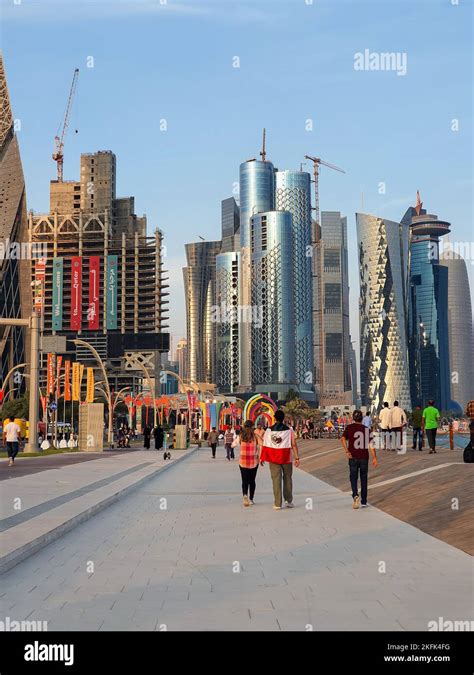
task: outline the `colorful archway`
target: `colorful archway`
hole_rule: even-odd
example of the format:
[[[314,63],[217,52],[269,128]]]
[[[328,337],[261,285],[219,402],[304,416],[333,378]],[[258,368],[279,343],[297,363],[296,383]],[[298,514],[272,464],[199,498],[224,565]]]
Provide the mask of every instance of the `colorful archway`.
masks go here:
[[[251,420],[254,424],[260,416],[263,416],[268,424],[271,425],[274,423],[274,414],[277,409],[276,403],[269,397],[262,394],[257,394],[247,401],[244,408],[243,415],[244,420]]]

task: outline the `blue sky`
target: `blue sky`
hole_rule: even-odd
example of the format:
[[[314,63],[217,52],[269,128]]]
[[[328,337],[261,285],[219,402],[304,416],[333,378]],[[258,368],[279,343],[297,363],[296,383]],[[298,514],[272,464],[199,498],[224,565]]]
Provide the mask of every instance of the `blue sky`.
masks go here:
[[[51,156],[54,136],[62,117],[74,68],[80,67],[79,83],[65,150],[65,179],[79,178],[79,153],[110,149],[117,153],[117,196],[134,195],[137,214],[147,213],[150,230],[157,226],[164,230],[171,289],[171,333],[177,337],[186,333],[181,269],[184,263],[184,243],[201,237],[218,239],[220,231],[220,200],[231,195],[241,161],[258,154],[262,128],[267,127],[267,157],[279,168],[297,169],[305,154],[316,155],[347,170],[345,175],[323,169],[320,181],[321,210],[340,210],[348,219],[351,295],[351,333],[358,336],[358,277],[355,212],[361,210],[397,220],[414,200],[418,188],[427,209],[452,223],[451,241],[472,242],[472,2],[463,0],[381,0],[363,3],[356,0],[179,0],[0,0],[3,15],[1,39],[14,114],[22,122],[19,136],[27,187],[28,207],[40,212],[49,209],[49,180],[56,175]],[[365,51],[407,53],[407,73],[403,77],[392,71],[354,71],[354,53]],[[467,262],[473,290],[474,264]],[[458,119],[459,131],[452,131],[452,119]],[[307,120],[312,119],[313,131],[304,129]],[[381,182],[386,183],[386,194],[378,193]],[[240,59],[240,68],[233,68],[234,56]],[[161,120],[166,119],[167,131],[160,131]],[[87,68],[88,57],[93,57],[93,68]]]

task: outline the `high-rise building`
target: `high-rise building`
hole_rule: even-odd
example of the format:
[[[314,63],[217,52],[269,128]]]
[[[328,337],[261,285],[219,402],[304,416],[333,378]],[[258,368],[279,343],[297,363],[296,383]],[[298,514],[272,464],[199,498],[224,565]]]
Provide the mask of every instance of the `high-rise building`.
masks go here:
[[[188,372],[188,356],[187,341],[185,338],[181,338],[178,342],[176,348],[176,360],[178,364],[178,374],[180,378],[184,381],[188,381],[189,377]]]
[[[449,342],[449,367],[451,387],[451,399],[464,409],[468,401],[474,399],[474,341],[473,320],[469,281],[465,260],[458,254],[448,247],[441,255],[440,264],[448,270],[448,320]]]
[[[157,228],[152,236],[147,236],[146,229],[141,226],[133,232],[112,219],[114,204],[113,191],[108,188],[102,191],[103,169],[111,166],[115,177],[115,154],[107,152],[81,156],[81,170],[86,157],[88,166],[94,167],[93,159],[98,156],[107,160],[94,181],[99,181],[98,191],[101,196],[92,202],[83,190],[89,190],[89,182],[81,179],[81,209],[65,212],[67,205],[74,207],[77,200],[56,199],[61,192],[60,183],[52,181],[51,203],[62,209],[44,215],[29,213],[29,242],[47,244],[52,256],[31,266],[32,282],[37,283],[39,270],[44,276],[41,308],[43,336],[63,336],[68,340],[65,355],[95,366],[94,357],[86,347],[72,344],[71,340],[78,337],[92,345],[107,364],[109,383],[117,389],[143,379],[142,363],[154,376],[161,366],[161,353],[169,350],[169,334],[164,332],[167,327],[167,285],[162,262],[162,233]],[[69,190],[75,196],[77,183],[69,182]],[[128,198],[129,205],[133,205],[133,198]],[[155,377],[156,387],[160,379]],[[129,213],[132,220],[136,217]]]
[[[295,313],[295,357],[296,381],[300,391],[313,392],[312,302],[311,254],[311,179],[309,173],[301,171],[275,171],[275,208],[279,211],[285,211],[292,214],[293,262],[294,277],[293,298]]]
[[[240,247],[240,231],[239,233],[240,219],[239,207],[237,204],[235,199],[232,197],[221,201],[221,216],[222,238],[221,252],[224,253],[237,251]]]
[[[353,391],[350,364],[349,299],[347,230],[347,219],[335,211],[322,211],[321,216],[321,240],[318,252],[322,259],[320,264],[321,282],[318,286],[321,290],[322,298],[316,297],[314,302],[317,306],[321,305],[321,311],[316,314],[314,327],[316,335],[314,340],[315,350],[314,359],[319,368],[321,363],[323,370],[320,376],[319,405],[334,405],[332,404],[346,405],[352,403]],[[316,288],[317,297],[319,292]]]
[[[263,150],[263,161],[249,160],[240,165],[240,254],[240,306],[251,306],[251,255],[250,248],[251,230],[250,219],[255,214],[271,211],[275,208],[275,170],[273,164],[265,159],[265,154]],[[250,390],[252,385],[251,378],[251,333],[250,324],[245,323],[241,325],[239,340],[240,344],[239,355],[240,359],[239,368],[239,379],[242,390]]]
[[[285,399],[289,389],[296,389],[295,352],[295,337],[294,266],[292,219],[291,213],[284,211],[270,211],[257,214],[251,217],[251,262],[252,266],[251,297],[252,316],[247,324],[251,329],[251,375],[252,389],[257,392],[265,392],[277,400]]]
[[[29,276],[29,259],[24,260],[25,247],[21,245],[28,242],[25,185],[17,136],[15,131],[2,55],[0,53],[0,318],[21,318],[31,315],[31,289]],[[24,392],[24,379],[18,381],[11,377],[5,380],[10,370],[16,365],[29,362],[25,328],[16,326],[0,326],[0,386],[6,395],[10,392],[15,397]],[[16,254],[20,245],[20,255]]]
[[[216,319],[215,315],[216,297],[215,285],[216,275],[216,256],[220,253],[221,241],[201,241],[185,245],[187,265],[183,270],[184,287],[186,302],[188,365],[189,378],[194,382],[215,383],[216,373]]]
[[[356,356],[356,352],[353,346],[352,340],[350,338],[350,345],[349,358],[351,374],[352,400],[352,405],[358,407],[359,403],[358,388],[357,363]]]
[[[222,392],[235,392],[239,385],[239,331],[242,324],[238,313],[239,297],[239,276],[240,252],[224,252],[216,256],[216,303],[219,308],[219,321],[216,325],[216,343],[217,375],[216,382],[218,389]]]
[[[401,222],[410,227],[410,273],[408,317],[408,339],[410,374],[410,389],[412,404],[425,405],[429,399],[434,399],[438,407],[443,410],[451,409],[449,357],[448,308],[448,270],[439,262],[439,238],[449,233],[451,225],[445,221],[440,221],[436,215],[428,214],[424,209],[417,194],[417,207],[409,207]]]
[[[409,273],[409,226],[371,215],[356,213],[359,256],[360,295],[360,380],[362,405],[378,412],[384,402],[397,400],[406,411],[411,408],[407,337],[407,304]]]

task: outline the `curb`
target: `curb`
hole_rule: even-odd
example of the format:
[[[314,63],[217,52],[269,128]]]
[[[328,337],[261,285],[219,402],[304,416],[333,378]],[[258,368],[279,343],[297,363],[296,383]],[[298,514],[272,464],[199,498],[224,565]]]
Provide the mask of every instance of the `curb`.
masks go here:
[[[5,555],[0,557],[0,574],[4,573],[12,568],[71,530],[76,526],[86,521],[96,514],[128,494],[145,483],[152,478],[190,457],[198,448],[192,448],[187,453],[171,462],[160,467],[151,473],[139,479],[133,483],[104,498],[100,501],[78,514],[70,518],[60,525],[45,533]]]

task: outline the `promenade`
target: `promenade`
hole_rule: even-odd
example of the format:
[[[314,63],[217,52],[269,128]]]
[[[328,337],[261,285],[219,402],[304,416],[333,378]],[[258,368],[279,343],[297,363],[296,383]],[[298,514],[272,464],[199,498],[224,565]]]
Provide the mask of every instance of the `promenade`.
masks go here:
[[[79,494],[68,503],[64,496],[73,489],[75,471],[93,471],[123,471],[150,461],[157,464],[134,470],[150,472],[148,479],[2,575],[1,615],[12,620],[48,621],[48,630],[316,630],[427,630],[430,620],[472,620],[472,556],[373,507],[353,512],[350,496],[300,469],[294,472],[295,508],[274,512],[268,466],[259,469],[254,507],[242,507],[238,463],[225,461],[222,445],[213,461],[208,448],[187,453],[164,471],[159,471],[157,454],[144,451],[73,465],[40,474],[44,486],[54,472],[58,495],[64,499],[54,509],[72,508]],[[8,500],[26,490],[27,476],[7,480]],[[33,531],[37,520],[47,516],[47,511],[32,512],[23,525]],[[68,476],[69,486],[61,485],[61,475]],[[85,495],[92,504],[95,487]],[[4,511],[2,523],[13,514]],[[131,480],[129,474],[119,480]]]

